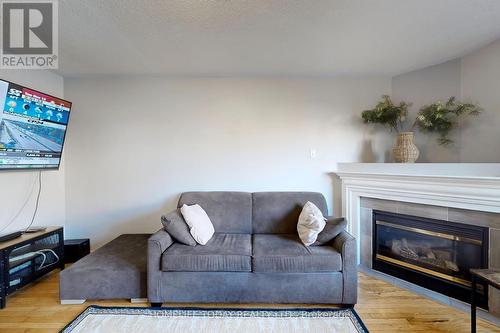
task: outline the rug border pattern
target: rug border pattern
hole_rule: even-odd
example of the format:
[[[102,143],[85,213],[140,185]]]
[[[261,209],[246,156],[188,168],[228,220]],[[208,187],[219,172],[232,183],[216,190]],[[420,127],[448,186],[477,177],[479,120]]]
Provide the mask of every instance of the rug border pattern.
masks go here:
[[[59,333],[69,333],[82,321],[89,315],[143,315],[167,317],[174,316],[197,317],[206,317],[210,318],[225,317],[241,317],[245,318],[254,317],[263,317],[284,318],[293,317],[312,318],[329,317],[334,318],[343,317],[349,319],[359,333],[370,333],[359,316],[353,308],[281,308],[277,309],[255,308],[214,308],[192,307],[163,307],[159,308],[143,307],[119,307],[90,305],[71,322],[62,329]]]

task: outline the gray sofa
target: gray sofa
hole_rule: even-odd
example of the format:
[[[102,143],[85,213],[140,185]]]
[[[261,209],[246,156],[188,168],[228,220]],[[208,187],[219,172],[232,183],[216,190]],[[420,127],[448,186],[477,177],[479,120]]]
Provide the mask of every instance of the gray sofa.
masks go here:
[[[322,194],[311,192],[188,192],[181,195],[177,206],[198,204],[204,208],[213,223],[216,233],[206,245],[189,246],[175,242],[165,230],[159,230],[148,239],[148,298],[154,307],[164,302],[237,303],[319,303],[353,305],[357,299],[356,245],[353,237],[345,230],[328,245],[305,247],[299,240],[296,229],[298,217],[304,204],[309,200],[319,207],[326,217],[327,213],[326,201]]]

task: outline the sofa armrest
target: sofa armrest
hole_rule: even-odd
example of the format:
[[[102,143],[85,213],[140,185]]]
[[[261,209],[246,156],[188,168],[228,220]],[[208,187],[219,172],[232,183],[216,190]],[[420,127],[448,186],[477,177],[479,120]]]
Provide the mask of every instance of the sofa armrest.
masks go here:
[[[333,239],[333,241],[332,246],[340,253],[343,255],[346,254],[352,254],[348,251],[353,250],[354,250],[354,255],[356,254],[355,251],[356,251],[355,246],[352,250],[350,245],[356,245],[356,241],[354,237],[349,233],[347,231],[343,231]]]
[[[160,302],[159,298],[160,296],[161,260],[162,254],[167,248],[173,244],[173,240],[169,234],[165,230],[161,229],[152,235],[148,240],[148,254],[147,269],[148,291],[148,298],[150,302]]]
[[[156,250],[160,251],[160,255],[174,242],[169,233],[164,230],[165,229],[160,229],[151,236],[148,240],[148,258],[149,256],[149,250]]]
[[[355,304],[357,301],[357,289],[358,285],[357,268],[357,247],[356,240],[352,235],[345,231],[342,231],[333,241],[332,246],[341,254],[342,258],[343,288],[343,304]]]

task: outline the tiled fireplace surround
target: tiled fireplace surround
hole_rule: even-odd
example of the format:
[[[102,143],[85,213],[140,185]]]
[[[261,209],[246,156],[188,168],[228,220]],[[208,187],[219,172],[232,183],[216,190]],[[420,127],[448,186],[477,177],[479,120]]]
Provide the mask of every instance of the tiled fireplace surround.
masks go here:
[[[373,210],[378,210],[382,211],[435,219],[459,223],[472,224],[490,228],[489,257],[489,264],[491,268],[500,268],[500,214],[480,212],[438,206],[426,205],[368,198],[362,198],[360,212],[360,264],[365,268],[371,269],[372,261],[372,214]],[[495,291],[490,287],[490,308],[498,310],[500,305],[500,295],[494,295]]]
[[[375,210],[480,226],[489,227],[489,268],[500,268],[500,164],[470,164],[466,165],[450,164],[407,165],[383,164],[347,164],[339,164],[337,174],[342,181],[343,215],[349,220],[349,229],[358,239],[359,258],[360,270],[379,276],[442,302],[465,309],[468,307],[446,296],[435,293],[377,272],[372,271],[372,214]],[[489,312],[497,318],[489,317],[498,323],[500,316],[500,292],[490,288],[489,293]]]

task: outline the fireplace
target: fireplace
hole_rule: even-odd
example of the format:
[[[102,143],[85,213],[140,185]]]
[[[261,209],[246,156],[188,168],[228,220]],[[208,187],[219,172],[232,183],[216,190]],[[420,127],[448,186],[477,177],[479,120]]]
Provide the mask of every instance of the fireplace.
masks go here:
[[[465,302],[470,302],[471,284],[469,268],[488,268],[488,228],[387,212],[373,210],[373,248],[372,267],[377,270]],[[486,286],[479,285],[477,295],[478,305],[488,310],[488,295]]]

